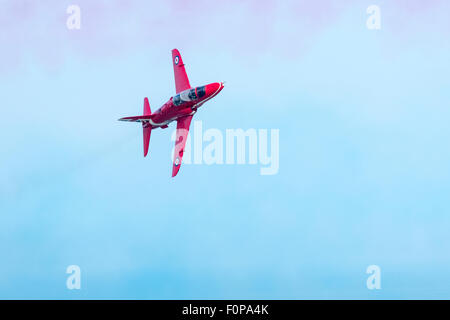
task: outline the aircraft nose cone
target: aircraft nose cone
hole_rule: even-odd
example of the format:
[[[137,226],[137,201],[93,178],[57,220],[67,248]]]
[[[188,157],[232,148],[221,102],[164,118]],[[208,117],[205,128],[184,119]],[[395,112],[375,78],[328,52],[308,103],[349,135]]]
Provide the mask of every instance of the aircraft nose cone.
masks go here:
[[[216,83],[212,83],[207,85],[206,88],[206,93],[208,96],[216,94],[222,87],[221,83],[217,82]]]

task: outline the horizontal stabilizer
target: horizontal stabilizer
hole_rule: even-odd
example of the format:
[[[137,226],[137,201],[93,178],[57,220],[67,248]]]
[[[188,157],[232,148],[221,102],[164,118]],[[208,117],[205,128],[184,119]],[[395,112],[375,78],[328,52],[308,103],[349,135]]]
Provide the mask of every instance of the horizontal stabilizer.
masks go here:
[[[144,115],[140,116],[135,116],[120,118],[119,121],[139,122],[148,122],[152,117],[152,115]]]

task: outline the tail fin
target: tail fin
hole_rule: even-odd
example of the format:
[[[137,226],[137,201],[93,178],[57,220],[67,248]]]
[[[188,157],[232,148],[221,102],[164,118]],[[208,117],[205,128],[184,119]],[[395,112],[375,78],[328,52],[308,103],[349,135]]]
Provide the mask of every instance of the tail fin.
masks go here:
[[[147,121],[143,121],[142,123],[143,131],[143,139],[144,153],[144,157],[146,157],[148,153],[150,137],[152,128],[151,124]],[[148,99],[146,96],[144,100],[144,105],[143,114],[144,116],[149,115],[151,115],[151,111]]]
[[[148,99],[146,96],[144,99],[144,104],[143,115],[151,115],[151,111]]]

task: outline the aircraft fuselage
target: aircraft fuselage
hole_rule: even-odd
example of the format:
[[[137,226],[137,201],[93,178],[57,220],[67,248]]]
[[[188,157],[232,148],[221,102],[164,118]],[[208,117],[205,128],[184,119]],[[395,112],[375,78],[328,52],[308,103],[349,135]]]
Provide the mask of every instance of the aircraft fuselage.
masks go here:
[[[153,128],[161,127],[165,128],[171,122],[181,117],[194,114],[200,106],[201,106],[207,101],[215,96],[223,89],[224,85],[222,82],[216,82],[207,85],[188,89],[170,98],[166,103],[153,113],[151,119],[147,119]]]

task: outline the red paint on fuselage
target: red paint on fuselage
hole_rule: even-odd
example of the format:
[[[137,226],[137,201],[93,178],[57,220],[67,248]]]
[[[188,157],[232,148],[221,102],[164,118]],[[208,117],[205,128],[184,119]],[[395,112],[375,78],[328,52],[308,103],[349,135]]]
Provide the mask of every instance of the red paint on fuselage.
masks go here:
[[[144,157],[148,154],[149,142],[152,129],[157,128],[167,128],[169,123],[176,120],[176,137],[173,158],[172,177],[176,176],[180,168],[189,131],[190,126],[192,119],[198,108],[210,99],[217,95],[225,86],[221,81],[198,87],[191,87],[180,52],[176,49],[172,49],[172,58],[174,74],[175,86],[177,94],[169,99],[165,104],[152,114],[150,106],[147,98],[144,99],[144,110],[143,115],[119,118],[119,121],[136,122],[141,122],[143,129]]]
[[[224,84],[221,82],[216,82],[207,85],[188,89],[172,97],[161,107],[152,114],[151,119],[152,127],[156,128],[164,126],[181,117],[194,114],[201,105],[219,93],[224,88]]]

